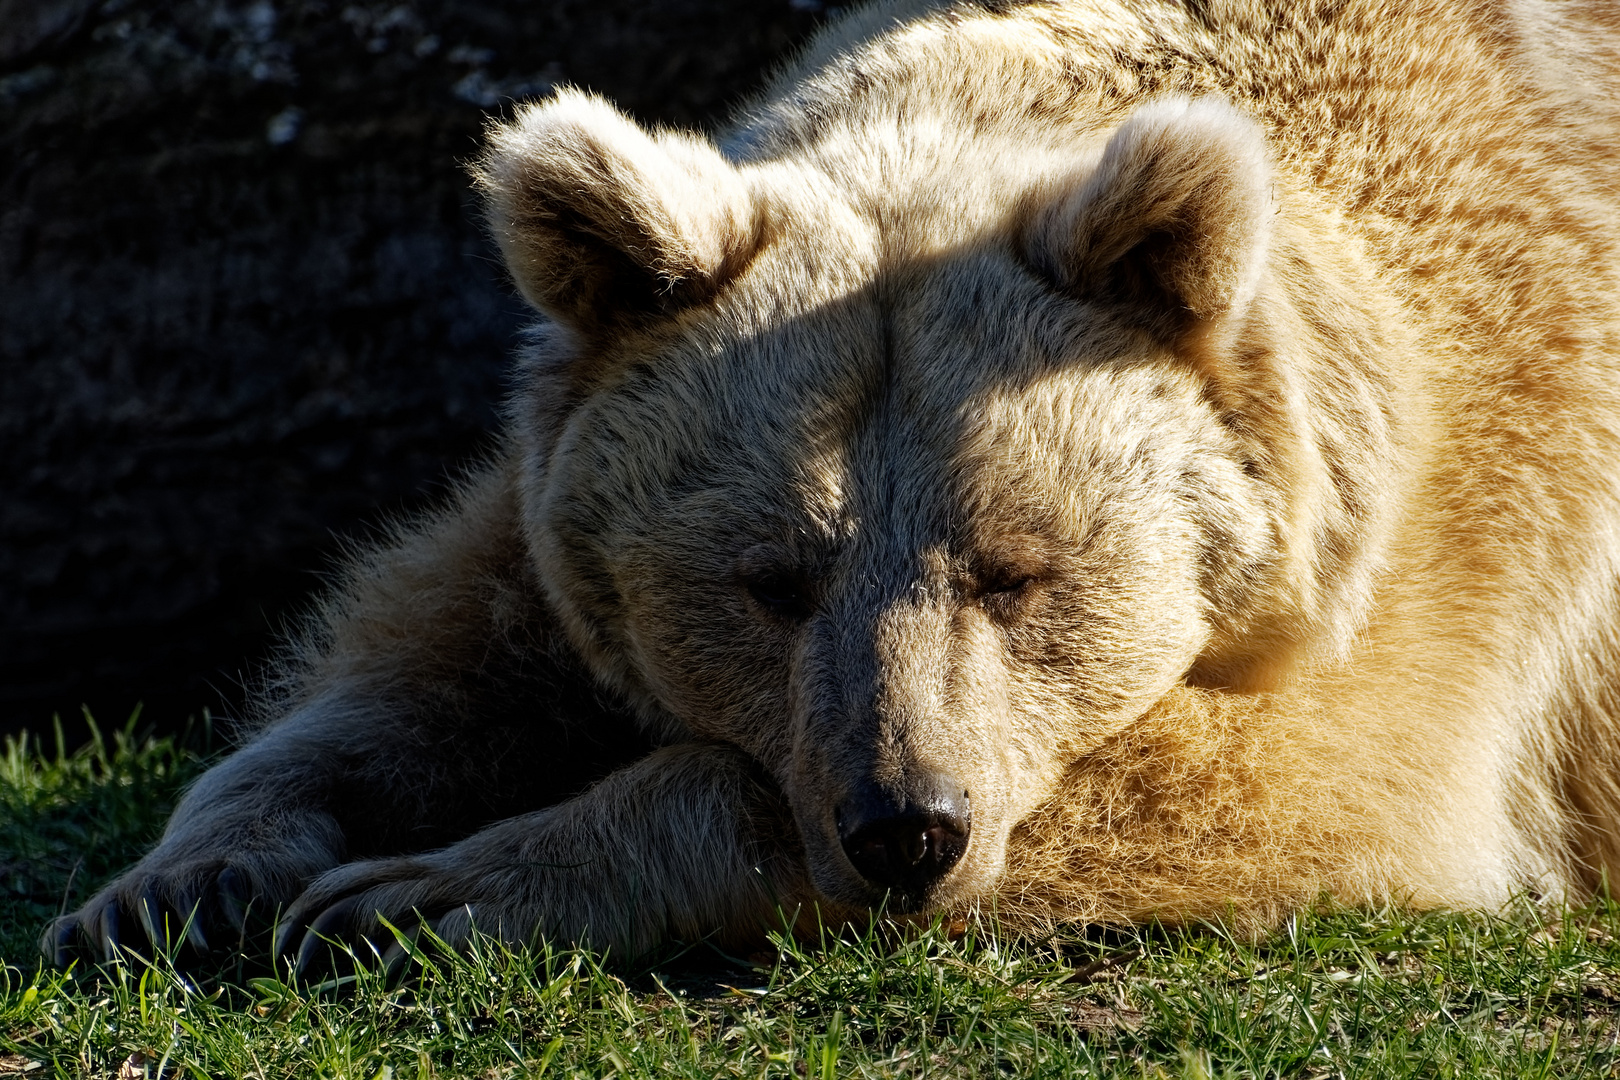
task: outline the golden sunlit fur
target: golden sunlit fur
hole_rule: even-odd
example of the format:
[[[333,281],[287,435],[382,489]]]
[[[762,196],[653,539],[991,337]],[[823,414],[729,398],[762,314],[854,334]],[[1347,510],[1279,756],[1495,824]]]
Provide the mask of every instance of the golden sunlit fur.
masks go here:
[[[718,139],[642,128],[599,99],[567,89],[494,127],[476,175],[517,288],[546,315],[523,354],[503,458],[468,483],[448,510],[355,563],[266,707],[268,726],[196,786],[153,855],[49,934],[48,948],[102,947],[198,904],[202,931],[234,918],[243,897],[291,906],[285,928],[354,936],[417,912],[455,943],[475,924],[516,940],[538,931],[634,951],[672,936],[751,940],[783,909],[852,918],[882,902],[847,820],[872,805],[947,809],[968,838],[935,878],[889,895],[890,910],[926,915],[991,906],[1012,926],[1234,915],[1258,928],[1327,891],[1346,902],[1495,908],[1516,894],[1582,897],[1620,862],[1620,311],[1617,16],[1595,4],[1257,0],[917,3],[872,6],[835,23]]]

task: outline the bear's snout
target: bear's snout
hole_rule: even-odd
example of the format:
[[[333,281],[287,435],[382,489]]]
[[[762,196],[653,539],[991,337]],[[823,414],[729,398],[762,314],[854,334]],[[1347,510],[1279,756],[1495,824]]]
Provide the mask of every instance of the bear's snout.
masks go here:
[[[935,771],[912,789],[898,795],[871,782],[862,783],[835,811],[839,840],[850,863],[866,881],[890,892],[891,903],[904,910],[920,906],[929,890],[955,866],[967,848],[971,823],[969,793],[953,775]]]

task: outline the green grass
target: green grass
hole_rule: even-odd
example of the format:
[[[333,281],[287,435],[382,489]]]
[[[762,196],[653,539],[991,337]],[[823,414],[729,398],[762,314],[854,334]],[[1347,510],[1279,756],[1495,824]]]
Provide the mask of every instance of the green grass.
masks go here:
[[[41,970],[33,951],[38,927],[67,897],[80,898],[150,841],[177,791],[201,766],[182,740],[136,739],[133,726],[76,754],[13,741],[0,762],[0,859],[6,884],[0,927],[6,965],[0,1004],[0,1076],[373,1077],[720,1077],[987,1076],[1620,1077],[1620,906],[1605,901],[1574,912],[1525,908],[1507,917],[1336,912],[1301,916],[1269,941],[1236,940],[1221,930],[1072,933],[1041,942],[1007,939],[985,925],[901,936],[884,931],[807,946],[784,942],[756,957],[737,960],[699,946],[650,967],[606,968],[593,956],[565,950],[510,951],[486,942],[468,959],[428,959],[419,976],[394,988],[367,974],[340,988],[295,987],[249,959],[187,979],[160,960],[68,975]]]

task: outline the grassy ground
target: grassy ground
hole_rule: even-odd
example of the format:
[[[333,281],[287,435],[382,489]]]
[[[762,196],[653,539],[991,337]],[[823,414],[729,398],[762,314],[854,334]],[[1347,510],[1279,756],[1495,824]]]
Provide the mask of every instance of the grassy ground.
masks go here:
[[[630,969],[604,969],[594,957],[567,951],[511,952],[492,946],[457,962],[427,960],[419,979],[391,988],[370,977],[336,988],[295,987],[248,958],[187,980],[161,961],[66,975],[40,970],[33,951],[38,928],[66,899],[80,898],[150,841],[179,788],[200,769],[200,756],[176,740],[136,740],[131,728],[78,752],[13,742],[0,761],[0,951],[7,962],[0,994],[0,1077],[718,1077],[991,1076],[1620,1077],[1620,904],[1549,913],[1528,908],[1505,918],[1336,912],[1300,917],[1270,941],[1235,941],[1218,929],[1063,935],[1044,942],[1006,940],[986,926],[942,928],[904,938],[881,932],[806,948],[786,943],[752,958],[727,958],[703,948]]]

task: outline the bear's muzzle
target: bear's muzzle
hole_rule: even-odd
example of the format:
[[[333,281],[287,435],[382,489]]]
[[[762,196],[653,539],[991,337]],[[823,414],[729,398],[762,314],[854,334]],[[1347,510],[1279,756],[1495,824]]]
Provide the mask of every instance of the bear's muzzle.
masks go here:
[[[932,888],[956,865],[967,848],[971,824],[969,793],[956,778],[942,771],[922,776],[912,790],[898,794],[866,781],[838,806],[835,817],[839,838],[847,858],[862,878],[873,885],[889,891],[891,904],[904,911],[919,908]]]

